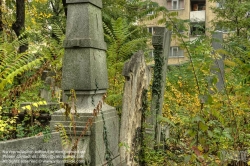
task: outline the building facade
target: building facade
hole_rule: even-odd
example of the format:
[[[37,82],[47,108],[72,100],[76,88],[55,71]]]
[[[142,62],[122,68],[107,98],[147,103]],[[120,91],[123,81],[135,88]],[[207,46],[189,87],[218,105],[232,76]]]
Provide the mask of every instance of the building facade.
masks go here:
[[[163,6],[171,12],[176,12],[178,18],[184,20],[190,20],[189,24],[185,26],[187,30],[179,32],[184,34],[188,38],[185,38],[185,41],[191,41],[196,39],[199,35],[203,35],[207,33],[207,31],[212,29],[211,21],[215,16],[212,11],[211,8],[213,6],[220,6],[220,4],[216,4],[211,2],[208,1],[210,0],[151,0],[155,2],[156,2],[161,6]],[[188,61],[188,57],[186,55],[185,50],[180,47],[180,41],[173,32],[172,35],[171,44],[168,63],[170,65],[176,65],[184,63]],[[158,20],[159,20],[161,16],[159,16],[159,18],[145,22],[149,32],[153,35],[154,31],[154,27],[162,26],[164,27],[167,25],[162,25],[158,24]],[[153,51],[151,51],[151,56],[153,56]]]

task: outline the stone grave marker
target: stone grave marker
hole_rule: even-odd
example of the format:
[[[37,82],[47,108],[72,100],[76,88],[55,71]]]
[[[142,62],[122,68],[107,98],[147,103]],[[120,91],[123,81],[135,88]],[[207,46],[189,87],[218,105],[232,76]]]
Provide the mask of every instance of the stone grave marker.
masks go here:
[[[120,143],[124,145],[120,147],[120,156],[122,162],[123,160],[123,165],[137,165],[133,157],[139,151],[141,143],[139,137],[141,137],[143,119],[142,115],[144,110],[142,110],[143,99],[143,91],[147,89],[149,85],[150,81],[150,68],[146,64],[144,60],[144,55],[141,50],[133,55],[129,61],[125,63],[123,70],[123,76],[125,77],[125,81],[123,99],[122,111],[121,120],[120,139]]]
[[[157,122],[157,118],[158,116],[162,116],[162,111],[165,88],[166,80],[166,74],[170,47],[171,37],[171,32],[169,31],[164,27],[154,27],[155,33],[152,38],[152,44],[155,50],[154,51],[155,58],[154,71],[152,90],[152,96],[151,111],[152,115],[151,122],[153,129],[152,131],[156,133],[154,135],[157,144],[160,143],[161,133],[161,127],[159,123]]]
[[[73,104],[69,100],[69,104],[71,107],[71,112],[74,117],[73,124],[75,124],[75,128],[72,127],[72,120],[64,115],[65,111],[62,109],[54,113],[51,118],[51,128],[54,130],[59,123],[64,125],[67,133],[71,138],[72,142],[79,139],[77,146],[77,151],[89,151],[86,153],[81,153],[78,157],[88,162],[90,165],[95,166],[103,165],[107,163],[116,165],[118,162],[118,148],[119,126],[119,120],[115,109],[107,104],[103,103],[101,111],[94,120],[91,127],[87,126],[88,130],[83,137],[79,138],[82,132],[85,128],[89,119],[94,116],[93,111],[97,105],[102,99],[108,87],[108,82],[106,58],[106,44],[104,41],[101,10],[102,6],[102,0],[67,0],[67,14],[66,37],[65,41],[64,41],[65,53],[63,60],[62,79],[62,88],[65,94],[69,96],[72,89],[74,90],[76,98]],[[111,157],[109,152],[112,152]]]

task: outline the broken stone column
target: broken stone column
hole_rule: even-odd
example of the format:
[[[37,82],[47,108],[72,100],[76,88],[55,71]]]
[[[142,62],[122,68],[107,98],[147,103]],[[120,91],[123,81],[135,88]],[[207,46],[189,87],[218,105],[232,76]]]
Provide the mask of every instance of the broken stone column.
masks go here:
[[[69,117],[65,117],[63,109],[56,112],[52,117],[51,126],[53,130],[58,123],[63,124],[68,136],[73,135],[72,142],[77,139],[85,128],[88,120],[94,116],[93,111],[106,92],[108,86],[108,82],[106,58],[106,44],[104,41],[101,10],[102,6],[102,0],[66,0],[68,13],[67,17],[66,38],[64,42],[65,54],[63,59],[62,80],[62,89],[66,95],[71,96],[70,92],[73,88],[77,100],[68,103],[71,108],[71,114],[74,118],[73,122]],[[101,110],[102,114],[100,112],[94,119],[92,126],[88,125],[88,130],[78,143],[77,147],[77,151],[82,151],[79,157],[86,161],[87,159],[91,166],[96,166],[103,165],[107,163],[113,163],[115,166],[118,161],[118,146],[119,126],[118,117],[115,109],[112,107],[104,103]],[[107,155],[108,151],[113,153],[111,157]],[[75,124],[75,129],[71,127]]]
[[[216,83],[216,87],[219,92],[223,90],[224,88],[224,55],[220,55],[220,57],[214,57],[214,63],[211,68],[211,72],[218,78],[218,82]],[[223,37],[223,33],[221,32],[215,32],[212,36],[213,39],[212,43],[212,47],[213,47],[215,51],[223,48],[222,45]]]
[[[154,58],[155,62],[154,67],[154,72],[152,90],[152,97],[151,110],[152,116],[150,124],[151,123],[152,124],[153,132],[155,132],[154,136],[157,144],[160,142],[161,132],[161,127],[159,123],[157,122],[157,118],[158,116],[162,116],[162,111],[164,96],[166,80],[166,74],[168,61],[168,57],[170,48],[171,36],[171,32],[169,31],[164,27],[154,27],[155,33],[152,38],[152,44],[154,48],[154,53],[155,57]]]
[[[146,64],[144,60],[144,56],[142,50],[133,55],[129,61],[125,63],[122,74],[125,78],[124,92],[123,97],[123,102],[121,119],[120,138],[120,142],[123,146],[120,147],[120,151],[121,161],[123,161],[123,165],[129,166],[136,165],[134,158],[136,152],[138,152],[141,144],[140,140],[142,129],[142,115],[144,110],[142,110],[142,102],[143,104],[142,97],[143,91],[147,89],[149,85],[150,79],[150,69]]]

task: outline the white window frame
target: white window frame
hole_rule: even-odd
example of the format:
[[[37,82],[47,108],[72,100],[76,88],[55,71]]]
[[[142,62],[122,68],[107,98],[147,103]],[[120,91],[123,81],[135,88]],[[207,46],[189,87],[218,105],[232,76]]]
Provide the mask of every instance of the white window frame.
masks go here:
[[[172,8],[173,10],[177,10],[180,9],[179,2],[179,0],[172,0]],[[174,8],[174,4],[176,1],[176,8]]]
[[[175,58],[184,57],[183,52],[178,46],[174,46],[170,47],[170,53],[169,58]],[[182,55],[179,55],[179,52],[182,52]],[[175,51],[176,54],[174,54]]]
[[[151,49],[150,52],[150,58],[154,58],[154,49]]]
[[[171,3],[171,7],[169,6],[165,7],[169,10],[183,10],[184,8],[185,0],[166,0],[168,5],[169,1]],[[177,6],[177,8],[174,8],[174,2],[176,2]],[[181,8],[181,3],[183,3],[182,7]]]
[[[150,11],[152,12],[147,13],[147,15],[153,15],[154,13],[154,11]],[[147,5],[147,10],[149,7],[149,5]]]
[[[154,13],[154,11],[150,11],[152,12],[147,13],[147,15],[153,15]]]
[[[217,2],[216,6],[217,4],[217,8],[224,9],[224,6],[225,0],[220,0],[220,2]]]
[[[232,33],[236,31],[234,30],[230,30],[229,28],[227,29],[223,27],[216,27],[215,30],[217,32],[228,33]]]
[[[153,36],[154,34],[154,27],[147,27],[148,32],[152,34]],[[152,28],[151,33],[149,29]]]

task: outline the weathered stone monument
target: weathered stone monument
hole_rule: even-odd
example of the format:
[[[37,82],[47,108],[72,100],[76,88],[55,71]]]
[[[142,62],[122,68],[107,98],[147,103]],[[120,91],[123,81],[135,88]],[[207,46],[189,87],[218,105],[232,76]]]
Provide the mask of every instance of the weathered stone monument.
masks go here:
[[[153,128],[153,132],[155,131],[154,135],[157,145],[160,141],[161,135],[161,126],[158,122],[158,116],[162,116],[162,111],[164,95],[165,90],[166,78],[166,74],[168,61],[168,57],[170,48],[171,36],[171,32],[169,31],[164,27],[154,27],[155,33],[152,38],[152,44],[155,50],[154,53],[155,57],[154,58],[155,62],[154,67],[154,73],[152,89],[152,98],[151,109],[152,117],[150,120],[150,122]]]
[[[122,113],[121,120],[120,138],[120,142],[123,146],[120,147],[120,154],[122,163],[121,165],[127,166],[136,165],[133,156],[139,151],[141,143],[139,137],[141,137],[142,128],[143,122],[142,117],[143,111],[147,111],[142,109],[143,99],[143,91],[147,89],[149,85],[150,81],[150,69],[146,64],[144,60],[144,56],[142,50],[133,55],[129,61],[125,63],[123,70],[123,76],[125,77],[125,81],[123,99]]]
[[[214,64],[211,69],[211,72],[216,75],[217,79],[218,77],[218,82],[216,83],[216,87],[218,91],[222,91],[224,88],[224,56],[222,55],[219,56],[221,57],[214,57]],[[223,37],[223,33],[221,32],[214,32],[212,36],[213,41],[212,42],[212,47],[213,47],[215,51],[223,48],[222,45]]]
[[[102,5],[102,0],[66,0],[68,11],[67,19],[66,38],[64,42],[65,52],[63,63],[62,88],[65,94],[69,96],[72,89],[75,91],[76,100],[71,109],[71,113],[73,113],[75,127],[73,128],[70,118],[64,116],[65,110],[58,110],[52,117],[51,126],[54,130],[58,123],[60,123],[64,125],[68,135],[73,134],[75,139],[79,138],[85,127],[90,129],[78,142],[77,147],[77,151],[81,152],[79,157],[84,164],[89,164],[93,166],[108,164],[116,165],[118,162],[118,142],[119,130],[118,117],[115,109],[112,107],[104,103],[100,112],[94,120],[91,127],[86,126],[88,120],[94,115],[93,111],[106,92],[108,85],[108,81],[106,59],[106,44],[104,40],[101,11]]]

